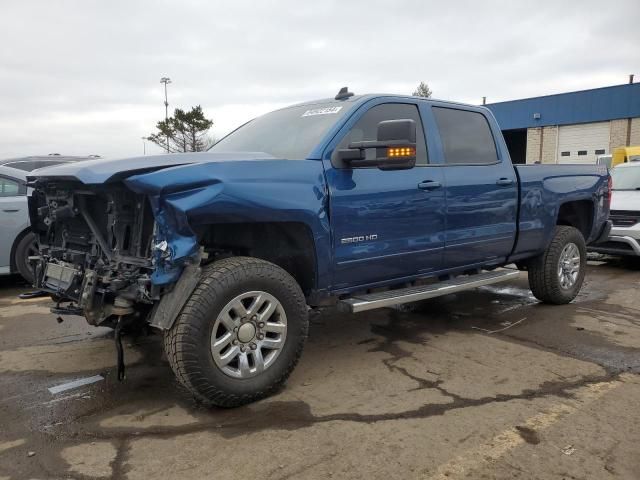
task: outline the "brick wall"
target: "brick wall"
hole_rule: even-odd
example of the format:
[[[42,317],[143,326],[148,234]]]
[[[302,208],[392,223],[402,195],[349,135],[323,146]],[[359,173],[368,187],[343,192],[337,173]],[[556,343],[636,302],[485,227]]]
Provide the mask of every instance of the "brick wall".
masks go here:
[[[542,137],[542,127],[527,128],[526,160],[526,164],[530,164],[534,163],[540,160],[540,152]]]
[[[631,121],[630,144],[632,146],[640,146],[640,118],[633,118]]]
[[[611,120],[610,125],[610,147],[609,151],[612,152],[615,148],[627,145],[628,119],[617,119],[615,120]]]
[[[558,135],[558,126],[544,126],[542,133],[542,146],[541,163],[552,164],[556,163],[556,158]]]
[[[558,126],[546,126],[544,127],[536,127],[527,129],[526,163],[531,164],[536,162],[545,163],[556,163],[556,156],[558,129]]]

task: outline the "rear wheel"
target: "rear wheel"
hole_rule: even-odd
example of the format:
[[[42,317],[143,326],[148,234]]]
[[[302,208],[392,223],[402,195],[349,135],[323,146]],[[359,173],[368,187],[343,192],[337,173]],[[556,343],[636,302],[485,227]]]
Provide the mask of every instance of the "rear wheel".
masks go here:
[[[565,304],[570,302],[578,295],[584,279],[586,264],[586,245],[581,232],[574,227],[566,226],[556,226],[553,239],[545,252],[539,256],[531,260],[528,265],[528,272],[530,287],[534,296],[544,303],[557,304]]]
[[[205,268],[201,280],[174,324],[165,334],[165,349],[171,366],[179,380],[195,397],[208,404],[226,407],[239,406],[262,398],[276,391],[286,380],[300,357],[308,331],[307,307],[303,293],[295,280],[283,269],[266,261],[245,257],[235,257],[216,262]]]
[[[17,269],[20,274],[28,283],[32,285],[34,281],[34,276],[32,266],[28,258],[30,256],[36,256],[39,254],[36,236],[31,231],[21,238],[16,246],[15,251],[14,262]]]

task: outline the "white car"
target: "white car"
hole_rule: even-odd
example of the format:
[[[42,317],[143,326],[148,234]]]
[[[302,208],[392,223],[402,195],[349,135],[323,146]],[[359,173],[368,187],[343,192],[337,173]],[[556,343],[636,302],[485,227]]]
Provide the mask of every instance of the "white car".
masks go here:
[[[633,256],[640,256],[640,160],[615,166],[611,171],[613,190],[610,211],[610,219],[612,223],[612,229],[606,242],[590,246],[589,251],[614,255]]]
[[[4,160],[0,161],[0,275],[15,273],[21,274],[29,284],[33,282],[33,273],[31,265],[28,260],[28,256],[35,256],[39,254],[34,235],[31,232],[27,206],[27,196],[26,177],[28,173],[36,169],[81,160],[91,159],[97,157],[73,157],[54,154],[46,156],[36,156]]]

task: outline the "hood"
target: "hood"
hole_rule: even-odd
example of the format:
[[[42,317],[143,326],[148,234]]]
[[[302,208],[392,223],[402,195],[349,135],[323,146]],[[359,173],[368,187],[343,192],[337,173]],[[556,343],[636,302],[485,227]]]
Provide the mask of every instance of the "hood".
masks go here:
[[[170,167],[199,163],[220,162],[275,159],[271,155],[260,152],[231,152],[227,153],[221,152],[212,153],[204,152],[186,153],[155,155],[114,159],[96,159],[64,164],[39,169],[32,172],[27,177],[29,181],[46,178],[65,180],[78,180],[85,184],[100,184],[120,180],[132,175],[150,172]]]
[[[640,211],[640,190],[613,190],[612,195],[610,210]]]

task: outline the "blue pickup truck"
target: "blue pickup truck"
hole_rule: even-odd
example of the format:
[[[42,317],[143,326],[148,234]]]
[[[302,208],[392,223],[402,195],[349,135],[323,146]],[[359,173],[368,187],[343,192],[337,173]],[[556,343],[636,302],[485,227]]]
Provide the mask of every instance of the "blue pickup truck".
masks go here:
[[[82,315],[92,324],[115,327],[119,374],[123,374],[120,332],[146,323],[163,331],[167,357],[180,382],[205,403],[233,407],[265,397],[284,383],[300,357],[308,330],[309,310],[331,306],[353,313],[412,302],[510,279],[526,269],[533,294],[543,303],[566,304],[576,297],[585,275],[586,245],[607,239],[611,180],[605,167],[595,165],[513,166],[499,128],[490,111],[482,107],[407,96],[373,95],[355,96],[343,88],[335,98],[296,105],[261,116],[235,130],[206,152],[81,162],[40,170],[29,177],[31,222],[39,239],[40,258],[34,262],[35,285],[53,295],[55,313]]]

